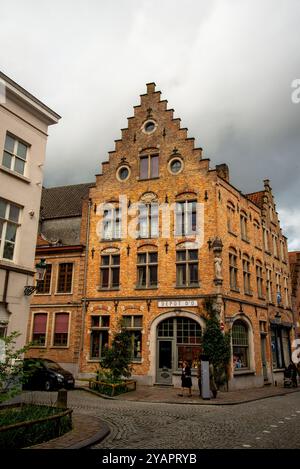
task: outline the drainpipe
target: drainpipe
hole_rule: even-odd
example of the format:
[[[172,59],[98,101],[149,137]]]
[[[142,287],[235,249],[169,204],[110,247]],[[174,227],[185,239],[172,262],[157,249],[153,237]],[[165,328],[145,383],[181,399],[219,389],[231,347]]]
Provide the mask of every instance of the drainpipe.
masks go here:
[[[82,310],[82,322],[81,339],[80,352],[84,351],[83,350],[84,342],[85,318],[87,309],[87,299],[86,295],[87,287],[87,273],[88,265],[89,245],[90,223],[90,215],[92,204],[92,200],[93,199],[89,198],[88,207],[87,219],[86,232],[86,244],[85,255],[84,272],[83,287]]]

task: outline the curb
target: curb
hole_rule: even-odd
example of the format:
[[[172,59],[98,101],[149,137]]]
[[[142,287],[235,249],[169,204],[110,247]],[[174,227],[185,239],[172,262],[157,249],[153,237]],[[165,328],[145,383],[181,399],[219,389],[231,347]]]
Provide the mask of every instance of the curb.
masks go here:
[[[194,405],[199,406],[197,405],[214,406],[228,406],[239,405],[270,398],[276,397],[280,397],[298,392],[300,392],[300,389],[291,390],[286,392],[284,391],[277,394],[255,397],[244,400],[242,400],[231,402],[214,402],[211,400],[207,401],[199,402],[191,402],[185,401],[177,402],[164,400],[160,401],[144,400],[140,400],[140,399],[136,401],[107,396],[85,387],[77,387],[76,389],[85,391],[96,395],[101,398],[106,399],[118,401],[135,402],[149,403],[156,404],[154,403],[161,404],[167,404],[174,405],[172,404]]]
[[[106,423],[99,419],[103,428],[91,437],[87,439],[74,444],[70,446],[66,447],[66,449],[86,449],[95,444],[102,441],[105,438],[109,435],[111,431],[109,427]]]

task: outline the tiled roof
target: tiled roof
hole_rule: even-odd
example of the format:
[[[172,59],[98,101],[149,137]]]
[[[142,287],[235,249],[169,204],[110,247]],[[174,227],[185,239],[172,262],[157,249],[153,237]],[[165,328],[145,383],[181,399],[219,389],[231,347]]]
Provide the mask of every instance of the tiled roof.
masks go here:
[[[82,210],[82,199],[88,195],[89,189],[95,184],[91,183],[80,184],[48,188],[43,188],[41,202],[41,216],[42,220],[58,218],[72,217],[81,216]]]
[[[251,194],[246,194],[246,197],[250,200],[256,205],[260,208],[262,208],[263,204],[263,199],[265,192],[263,191],[257,191],[259,192],[249,193]]]

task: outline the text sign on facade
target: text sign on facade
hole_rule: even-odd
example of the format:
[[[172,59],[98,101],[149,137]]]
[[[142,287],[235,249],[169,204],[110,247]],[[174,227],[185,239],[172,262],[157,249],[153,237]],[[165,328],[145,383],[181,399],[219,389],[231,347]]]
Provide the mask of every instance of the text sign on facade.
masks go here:
[[[198,305],[198,304],[197,300],[167,300],[165,301],[158,301],[158,307],[193,307]]]

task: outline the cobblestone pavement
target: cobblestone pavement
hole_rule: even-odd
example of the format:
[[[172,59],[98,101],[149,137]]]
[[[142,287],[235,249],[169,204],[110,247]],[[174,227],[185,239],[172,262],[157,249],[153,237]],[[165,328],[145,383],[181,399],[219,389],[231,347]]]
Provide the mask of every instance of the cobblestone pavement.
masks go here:
[[[111,430],[111,434],[100,443],[93,446],[95,448],[150,448],[165,449],[218,448],[300,448],[300,392],[232,406],[205,406],[137,402],[102,399],[84,391],[76,390],[69,393],[69,405],[74,408],[74,413],[96,416],[106,422]],[[37,392],[33,393],[28,392],[23,395],[26,401],[54,402],[56,393]]]

